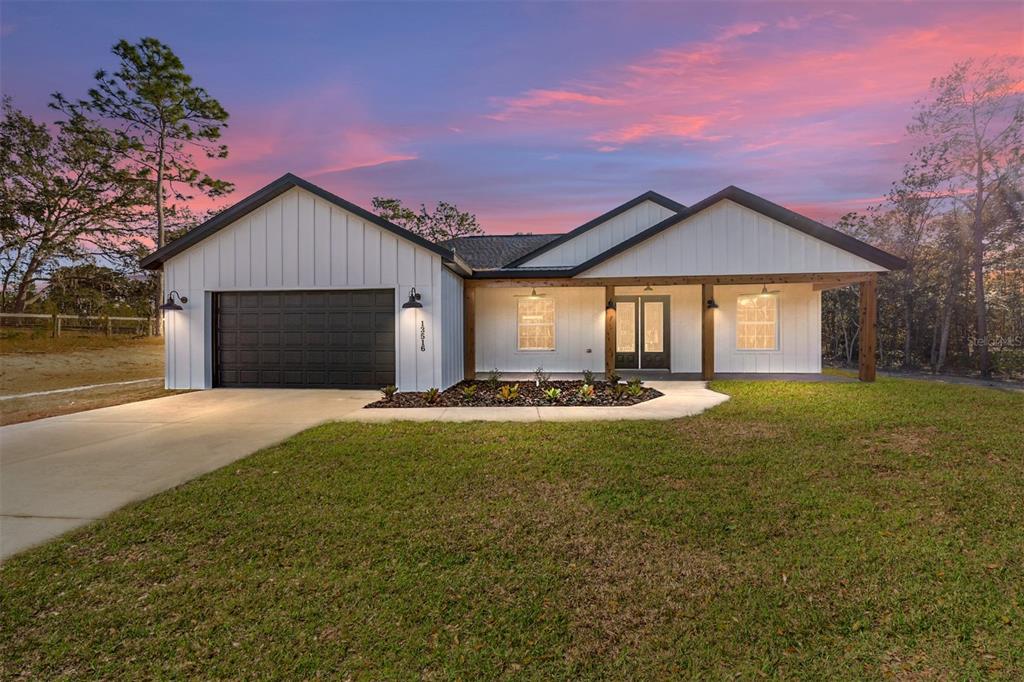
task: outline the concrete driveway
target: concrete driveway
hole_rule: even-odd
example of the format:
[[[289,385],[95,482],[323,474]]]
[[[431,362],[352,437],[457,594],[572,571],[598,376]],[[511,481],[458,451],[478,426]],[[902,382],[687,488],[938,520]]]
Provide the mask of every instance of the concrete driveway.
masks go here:
[[[103,516],[125,504],[145,498],[227,464],[317,424],[341,418],[380,396],[376,391],[220,389],[178,395],[34,421],[0,428],[0,559]]]

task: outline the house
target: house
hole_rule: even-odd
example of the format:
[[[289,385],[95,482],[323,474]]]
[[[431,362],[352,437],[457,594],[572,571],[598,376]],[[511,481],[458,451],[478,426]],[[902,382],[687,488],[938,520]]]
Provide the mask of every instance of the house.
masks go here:
[[[166,384],[168,388],[255,387],[322,387],[375,388],[394,383],[402,391],[446,387],[496,367],[503,372],[640,370],[648,372],[698,373],[708,379],[716,372],[819,372],[821,368],[821,290],[834,286],[860,286],[862,327],[861,379],[874,379],[877,274],[904,267],[904,260],[733,186],[688,207],[649,191],[564,234],[464,237],[437,245],[289,173],[142,260],[145,269],[162,269],[171,311],[166,314]]]

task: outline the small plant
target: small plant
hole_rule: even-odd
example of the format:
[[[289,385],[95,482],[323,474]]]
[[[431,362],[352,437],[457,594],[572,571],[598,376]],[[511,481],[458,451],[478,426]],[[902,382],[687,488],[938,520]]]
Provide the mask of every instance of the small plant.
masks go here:
[[[634,397],[640,397],[644,390],[641,383],[632,383],[632,382],[626,386],[626,392],[629,396]]]
[[[436,387],[431,387],[424,392],[424,398],[427,404],[435,404],[439,399],[440,394],[440,390]]]
[[[542,384],[547,383],[550,379],[550,373],[545,372],[543,366],[539,366],[534,372],[535,382],[538,387]]]
[[[554,387],[550,387],[544,391],[544,395],[547,400],[552,403],[557,402],[560,398],[562,392],[560,388]]]
[[[506,384],[501,386],[496,395],[496,398],[502,402],[512,402],[519,398],[519,388],[518,384]]]
[[[623,384],[616,383],[611,386],[611,392],[615,400],[621,400],[626,394],[627,390],[627,386]]]
[[[594,400],[596,393],[593,385],[584,383],[580,388],[578,393],[580,401],[588,403]]]
[[[593,371],[589,369],[585,369],[587,370],[583,370],[583,380],[584,384],[592,387],[595,383],[595,375]]]
[[[610,384],[615,385],[622,379],[621,375],[614,369],[610,369],[605,375],[606,382]]]
[[[492,390],[496,390],[501,381],[502,375],[498,368],[495,368],[488,372],[487,384]]]
[[[380,389],[385,401],[391,401],[398,390],[396,385],[389,385]]]
[[[639,377],[635,377],[630,379],[627,383],[629,387],[642,387],[643,381]]]
[[[476,397],[478,386],[475,384],[469,384],[462,387],[462,395],[465,400],[470,401],[474,401]]]

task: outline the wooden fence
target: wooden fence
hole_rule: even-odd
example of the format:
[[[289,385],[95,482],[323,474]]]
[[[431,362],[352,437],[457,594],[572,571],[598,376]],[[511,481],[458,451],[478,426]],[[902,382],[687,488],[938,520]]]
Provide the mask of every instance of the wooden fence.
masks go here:
[[[60,337],[62,332],[72,330],[101,332],[108,336],[118,334],[155,335],[157,321],[151,317],[99,316],[85,316],[58,314],[0,313],[0,327],[47,328],[53,337]]]

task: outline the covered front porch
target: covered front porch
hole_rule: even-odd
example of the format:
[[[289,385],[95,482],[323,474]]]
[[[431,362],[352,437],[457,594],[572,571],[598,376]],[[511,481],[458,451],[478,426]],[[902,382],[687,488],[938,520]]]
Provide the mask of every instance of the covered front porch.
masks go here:
[[[755,275],[623,277],[500,277],[466,280],[464,288],[464,372],[467,380],[496,368],[506,378],[532,379],[534,369],[542,367],[554,376],[578,376],[583,369],[603,374],[613,370],[622,375],[638,375],[647,380],[709,380],[713,378],[799,378],[803,380],[831,381],[844,379],[820,374],[820,291],[836,287],[858,286],[860,294],[861,335],[858,378],[863,381],[874,381],[877,308],[875,272],[845,272]],[[527,318],[547,321],[551,329],[525,330]],[[760,300],[773,297],[764,311],[743,308],[749,303],[758,309]],[[524,306],[532,316],[517,318]],[[544,302],[536,306],[519,300]]]

